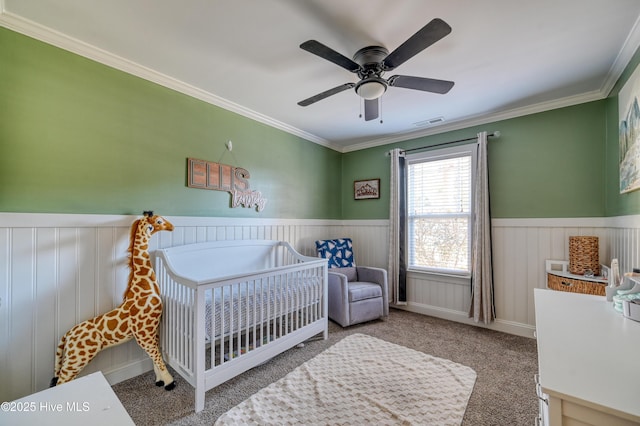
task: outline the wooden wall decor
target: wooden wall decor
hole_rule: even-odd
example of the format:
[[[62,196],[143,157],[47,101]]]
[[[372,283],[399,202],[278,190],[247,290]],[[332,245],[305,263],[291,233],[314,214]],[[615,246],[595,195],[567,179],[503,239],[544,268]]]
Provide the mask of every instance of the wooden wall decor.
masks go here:
[[[380,178],[374,179],[362,180],[354,181],[354,200],[372,199],[376,199],[380,198]]]
[[[263,210],[267,201],[262,195],[260,191],[251,190],[249,183],[250,174],[246,169],[229,165],[192,158],[188,158],[188,187],[229,192],[231,195],[231,208],[242,206],[249,208],[255,207],[258,212]]]

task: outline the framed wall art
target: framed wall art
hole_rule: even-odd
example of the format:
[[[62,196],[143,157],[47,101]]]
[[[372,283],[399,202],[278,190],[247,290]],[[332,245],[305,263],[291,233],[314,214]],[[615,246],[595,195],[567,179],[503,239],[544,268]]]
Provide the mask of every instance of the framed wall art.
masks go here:
[[[371,199],[376,199],[380,198],[380,179],[369,179],[367,180],[360,180],[354,181],[354,200]]]
[[[640,66],[633,73],[620,91],[618,96],[619,110],[619,171],[620,193],[625,193],[640,189],[640,107],[638,101],[640,94]]]

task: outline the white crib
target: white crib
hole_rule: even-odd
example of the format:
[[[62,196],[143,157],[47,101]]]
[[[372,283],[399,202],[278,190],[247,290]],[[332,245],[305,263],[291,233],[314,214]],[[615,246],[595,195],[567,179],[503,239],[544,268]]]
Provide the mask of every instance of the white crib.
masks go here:
[[[203,410],[206,391],[308,339],[322,333],[324,339],[328,338],[327,295],[327,260],[300,255],[287,242],[264,240],[234,240],[191,244],[154,251],[155,270],[162,295],[164,308],[160,337],[165,360],[188,382],[195,388],[195,412]]]

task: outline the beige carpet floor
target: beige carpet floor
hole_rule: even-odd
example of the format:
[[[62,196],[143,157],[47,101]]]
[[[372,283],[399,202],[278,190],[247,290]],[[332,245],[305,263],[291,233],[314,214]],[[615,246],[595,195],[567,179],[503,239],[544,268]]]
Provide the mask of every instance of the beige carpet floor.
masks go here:
[[[345,329],[330,321],[328,340],[314,340],[306,343],[303,348],[294,348],[251,370],[207,392],[204,411],[194,414],[194,389],[176,374],[177,386],[173,391],[167,391],[154,385],[154,373],[150,372],[112,386],[115,392],[137,425],[211,425],[224,413],[263,388],[278,380],[302,364],[349,335],[357,333],[364,334],[470,367],[477,373],[477,379],[467,406],[462,425],[528,426],[534,424],[538,406],[533,376],[537,371],[537,350],[535,340],[403,311],[392,309],[389,318],[350,327]]]

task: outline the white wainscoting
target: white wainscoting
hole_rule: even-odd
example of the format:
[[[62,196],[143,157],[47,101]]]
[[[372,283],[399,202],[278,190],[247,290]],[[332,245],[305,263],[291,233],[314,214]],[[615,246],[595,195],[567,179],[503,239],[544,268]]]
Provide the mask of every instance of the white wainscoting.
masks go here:
[[[0,391],[0,401],[12,400],[46,388],[53,374],[55,348],[61,335],[78,322],[110,310],[120,303],[128,278],[127,255],[130,226],[137,216],[0,213],[0,371],[3,381]],[[548,259],[568,259],[568,235],[596,235],[600,237],[600,254],[602,263],[608,263],[612,257],[619,257],[623,272],[640,264],[640,216],[626,216],[617,218],[555,219],[498,219],[493,221],[495,290],[497,321],[487,327],[516,334],[531,336],[535,322],[533,315],[533,288],[545,286],[544,261]],[[327,220],[206,218],[194,217],[167,217],[177,228],[172,232],[162,232],[152,238],[150,249],[207,241],[237,239],[273,239],[289,241],[302,254],[315,255],[314,240],[346,236],[353,238],[357,263],[386,268],[388,256],[387,242],[388,220],[361,220],[349,221]],[[409,301],[406,310],[468,323],[469,285],[464,281],[410,274],[408,284]],[[132,342],[100,352],[82,374],[101,370],[112,384],[137,375],[152,368],[148,357]]]
[[[640,215],[607,218],[499,219],[493,219],[492,224],[494,272],[494,297],[496,308],[496,321],[486,326],[481,323],[476,325],[523,336],[533,337],[535,326],[533,289],[546,287],[545,259],[569,260],[569,236],[588,235],[599,236],[599,255],[601,264],[610,264],[611,258],[619,258],[621,271],[628,271],[640,264]],[[469,283],[445,277],[409,274],[407,283],[408,303],[404,309],[460,322],[475,324],[467,315],[470,300]]]

